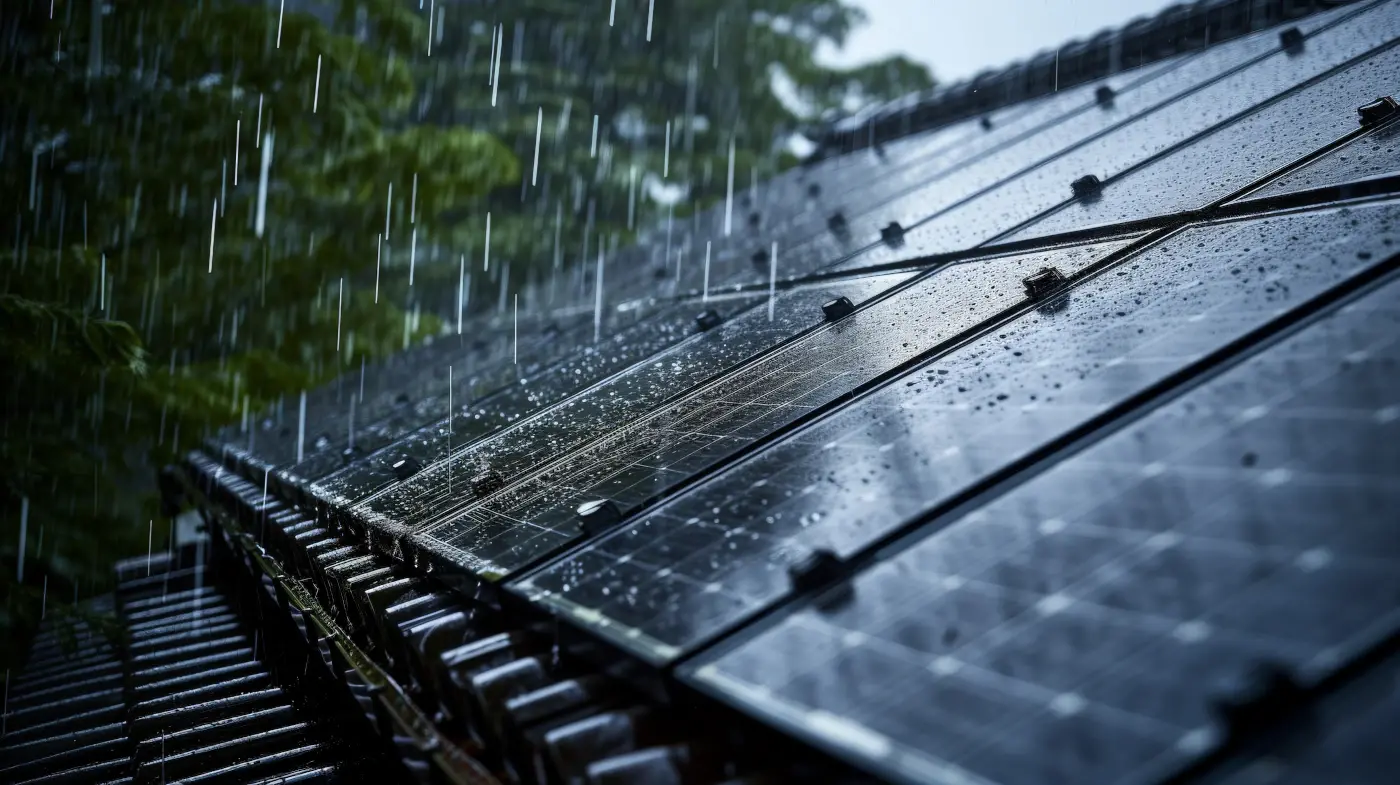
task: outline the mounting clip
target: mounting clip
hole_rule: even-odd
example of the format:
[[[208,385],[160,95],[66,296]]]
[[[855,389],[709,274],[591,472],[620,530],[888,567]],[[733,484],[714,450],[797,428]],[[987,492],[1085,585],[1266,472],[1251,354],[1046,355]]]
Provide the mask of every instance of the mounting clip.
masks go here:
[[[1116,93],[1109,85],[1100,85],[1095,92],[1095,100],[1098,106],[1105,109],[1111,108],[1114,104]]]
[[[476,498],[480,499],[498,490],[504,486],[505,480],[499,473],[487,468],[474,475],[470,481],[470,487]]]
[[[622,519],[621,512],[615,503],[608,499],[598,499],[583,503],[577,509],[580,526],[586,535],[595,536],[616,526]]]
[[[1260,661],[1254,663],[1215,690],[1210,700],[1211,707],[1223,725],[1227,736],[1236,739],[1252,735],[1271,726],[1297,710],[1305,700],[1306,692],[1285,665],[1270,661]]]
[[[696,326],[699,331],[704,332],[712,329],[721,325],[723,320],[721,316],[713,309],[709,309],[698,315],[695,320]]]
[[[904,228],[897,222],[892,222],[881,229],[881,238],[883,242],[892,247],[897,247],[903,245],[905,232]]]
[[[1384,121],[1400,110],[1400,103],[1390,96],[1381,96],[1374,101],[1358,107],[1359,122],[1362,127],[1371,127]]]
[[[1279,35],[1280,43],[1282,50],[1290,56],[1300,54],[1304,49],[1305,36],[1298,27],[1294,26],[1282,30]]]
[[[1029,299],[1037,301],[1045,298],[1058,289],[1067,279],[1056,267],[1045,267],[1022,280],[1026,294]]]
[[[855,306],[848,297],[842,296],[822,304],[822,309],[824,316],[827,321],[837,321],[849,315],[854,312]]]
[[[788,567],[789,578],[794,592],[805,592],[842,579],[849,574],[849,565],[831,550],[826,548],[818,548],[808,553]]]
[[[1074,197],[1082,201],[1090,201],[1099,197],[1102,193],[1103,185],[1099,178],[1091,173],[1074,180],[1071,184],[1071,189]]]

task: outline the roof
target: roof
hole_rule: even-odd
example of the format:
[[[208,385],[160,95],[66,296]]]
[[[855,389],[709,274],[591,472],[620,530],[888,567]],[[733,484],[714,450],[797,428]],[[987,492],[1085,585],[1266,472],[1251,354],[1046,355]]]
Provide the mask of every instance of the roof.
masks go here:
[[[1372,0],[1195,48],[902,137],[875,150],[815,161],[525,294],[526,309],[473,316],[461,331],[313,394],[280,422],[225,434],[209,449],[231,470],[466,602],[494,602],[520,625],[554,617],[588,657],[763,724],[887,781],[931,783],[1211,781],[1260,753],[1292,781],[1383,781],[1394,747],[1378,743],[1398,712],[1393,644],[1400,629],[1400,551],[1393,524],[1400,470],[1400,146],[1400,106],[1387,97],[1400,77],[1400,1]],[[1275,723],[1299,720],[1304,705],[1316,708],[1305,736],[1271,736]]]

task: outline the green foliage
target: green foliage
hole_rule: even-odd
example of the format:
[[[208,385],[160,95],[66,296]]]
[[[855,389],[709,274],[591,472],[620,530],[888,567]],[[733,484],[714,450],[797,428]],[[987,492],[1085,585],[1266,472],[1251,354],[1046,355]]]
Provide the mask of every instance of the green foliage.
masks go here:
[[[102,3],[74,0],[49,18],[49,4],[25,4],[6,14],[9,45],[0,79],[0,187],[13,205],[15,238],[0,251],[0,390],[5,410],[0,439],[0,591],[6,598],[0,622],[7,648],[22,643],[13,628],[32,628],[39,618],[80,618],[71,598],[101,589],[112,559],[141,552],[153,530],[158,548],[170,525],[157,519],[150,480],[156,467],[175,458],[211,430],[324,381],[365,357],[379,357],[440,328],[435,317],[405,318],[417,306],[397,268],[376,281],[377,231],[383,231],[384,193],[392,182],[406,198],[417,175],[414,209],[420,218],[435,216],[518,178],[519,163],[495,138],[469,130],[411,126],[404,111],[413,104],[415,72],[402,53],[417,49],[427,33],[422,15],[393,0],[344,4],[335,26],[290,10],[279,22],[278,6],[225,0],[186,3],[106,0],[107,13],[93,19]],[[27,509],[25,554],[18,554],[21,509]]]
[[[926,68],[899,57],[847,70],[829,69],[816,62],[816,51],[821,44],[840,45],[865,16],[844,0],[669,0],[651,5],[645,0],[618,0],[611,25],[607,15],[614,6],[573,0],[516,0],[449,6],[434,35],[433,55],[416,60],[427,92],[419,114],[426,122],[446,126],[465,124],[494,134],[521,160],[525,181],[502,186],[471,217],[491,208],[498,223],[507,214],[521,227],[517,243],[493,232],[493,255],[502,240],[500,258],[540,268],[552,263],[556,210],[561,208],[566,264],[588,260],[596,251],[582,252],[582,240],[625,242],[638,228],[665,218],[668,208],[683,216],[723,196],[732,142],[738,179],[767,178],[795,162],[783,142],[822,115],[859,104],[892,99],[934,85]],[[443,244],[458,248],[482,237],[476,226],[445,221],[430,228]],[[683,188],[687,199],[671,207],[651,201],[640,184],[649,176]],[[537,134],[540,140],[540,172],[532,176]],[[784,81],[794,93],[785,101],[774,85]],[[595,151],[594,116],[599,124]]]
[[[111,560],[140,552],[152,531],[158,548],[168,528],[149,493],[153,471],[218,427],[251,415],[443,327],[432,307],[453,308],[460,257],[482,258],[486,213],[492,214],[492,271],[475,289],[493,300],[505,269],[513,288],[596,254],[599,243],[622,244],[672,211],[678,218],[722,196],[731,159],[740,182],[769,176],[796,161],[783,145],[792,133],[826,112],[931,86],[926,69],[899,58],[844,71],[823,68],[813,57],[819,44],[840,43],[864,17],[843,0],[666,0],[648,25],[648,0],[619,0],[612,26],[592,0],[530,0],[434,4],[440,18],[403,0],[329,2],[331,22],[273,3],[232,0],[73,0],[7,5],[0,85],[0,180],[15,234],[0,250],[0,389],[5,415],[0,431],[0,592],[0,635],[10,647],[43,615],[70,617],[72,596],[100,590]],[[687,199],[668,207],[648,199],[647,181],[681,185]],[[22,499],[28,502],[26,553],[17,553]],[[785,78],[796,103],[773,89]],[[408,286],[409,258],[416,260],[416,285]]]

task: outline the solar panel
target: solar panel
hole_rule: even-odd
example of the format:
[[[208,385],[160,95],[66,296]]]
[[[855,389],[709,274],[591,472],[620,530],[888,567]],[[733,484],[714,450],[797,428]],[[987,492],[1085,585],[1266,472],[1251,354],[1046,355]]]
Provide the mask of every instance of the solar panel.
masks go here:
[[[1102,196],[1095,199],[1074,201],[1002,240],[1019,241],[1093,227],[1152,218],[1207,206],[1357,129],[1357,108],[1391,87],[1400,76],[1400,50],[1390,48],[1286,93],[1277,100],[1258,106],[1253,114],[1212,131],[1164,157],[1154,159],[1103,184]],[[1393,32],[1400,34],[1400,13]]]
[[[982,244],[1008,232],[1073,198],[1071,183],[1088,174],[1103,181],[1165,153],[1308,80],[1324,74],[1400,37],[1400,7],[1388,3],[1343,15],[1307,39],[1307,47],[1301,54],[1291,55],[1277,49],[1276,38],[1259,37],[1241,42],[1238,47],[1255,46],[1264,53],[1235,69],[1221,72],[1218,64],[1209,61],[1213,49],[1170,73],[1182,79],[1196,66],[1205,72],[1154,102],[1146,102],[1128,120],[1096,135],[1078,137],[1075,145],[1012,178],[998,182],[994,188],[934,216],[915,210],[925,219],[908,230],[901,249],[876,248],[845,266],[878,265],[898,258],[946,253]],[[1066,217],[1080,216],[1071,210]]]
[[[776,238],[766,228],[729,242],[738,246],[720,256],[724,270],[739,279],[760,280],[767,271],[754,269],[747,261],[750,253],[779,238],[782,254],[781,275],[798,275],[812,272],[881,238],[881,230],[895,220],[906,227],[1075,143],[1125,116],[1125,111],[1104,112],[1094,103],[1095,86],[1076,87],[1024,107],[1014,107],[992,114],[991,128],[983,130],[979,121],[968,121],[978,129],[940,145],[931,145],[905,162],[867,152],[834,160],[864,160],[867,164],[823,186],[821,203],[781,229],[787,236]],[[1108,78],[1102,82],[1124,96],[1147,95],[1186,89],[1209,72],[1199,67],[1175,74],[1192,57],[1182,57]],[[1233,63],[1248,57],[1237,53],[1222,55],[1210,50],[1198,56]],[[683,277],[683,287],[700,288],[697,270]],[[845,223],[835,232],[826,223],[839,212]]]
[[[1245,200],[1265,199],[1314,189],[1372,181],[1400,174],[1400,145],[1396,144],[1400,136],[1400,125],[1390,122],[1334,151],[1307,166],[1290,173],[1248,195]]]
[[[818,547],[849,556],[923,513],[1129,398],[1371,264],[1399,235],[1400,206],[1392,203],[1344,211],[1333,210],[1189,229],[1072,291],[1063,307],[1027,315],[991,335],[932,362],[835,414],[789,437],[514,585],[513,589],[653,663],[671,660],[783,597],[791,588],[786,568]]]
[[[591,420],[581,431],[590,441],[569,453],[517,453],[523,461],[512,461],[507,488],[479,503],[458,495],[449,506],[432,508],[417,519],[404,515],[396,494],[364,505],[379,514],[428,524],[414,541],[480,573],[504,575],[576,538],[581,533],[575,511],[582,503],[607,498],[625,512],[764,437],[991,318],[1024,300],[1022,279],[1049,264],[1068,276],[1123,245],[1119,242],[1013,256],[948,267],[778,350],[642,417],[625,423]]]
[[[1392,512],[1400,502],[1400,407],[1400,280],[1391,282],[1275,344],[855,577],[841,604],[805,606],[730,648],[702,656],[684,675],[703,688],[873,770],[910,782],[1041,783],[1152,782],[1248,729],[1247,688],[1267,671],[1274,689],[1312,686],[1400,625],[1400,536]]]
[[[414,406],[403,406],[383,419],[360,426],[350,442],[358,449],[349,455],[336,451],[322,451],[281,473],[285,482],[296,486],[324,478],[335,484],[343,479],[373,487],[394,481],[393,463],[408,457],[424,465],[445,456],[449,442],[461,446],[488,434],[696,335],[699,307],[678,306],[607,336],[598,343],[580,347],[560,336],[558,340],[574,349],[559,361],[548,365],[536,362],[524,367],[506,363],[513,383],[494,386],[476,385],[492,391],[488,396],[473,394],[470,386],[456,386],[449,396],[447,378],[441,379],[441,389],[424,394]],[[758,301],[753,296],[716,301],[710,308],[721,319],[729,318]],[[449,403],[455,409],[450,434],[447,419]],[[465,377],[469,369],[458,365],[456,372]],[[373,453],[395,441],[394,449]],[[343,468],[343,477],[327,477]],[[358,459],[354,465],[346,467],[347,458]]]
[[[419,524],[442,508],[459,502],[471,490],[463,484],[483,461],[503,473],[523,472],[534,462],[592,438],[612,426],[635,417],[716,374],[773,347],[821,321],[821,304],[842,294],[859,303],[910,277],[906,274],[872,277],[842,284],[838,290],[821,287],[801,289],[779,295],[773,300],[773,318],[770,322],[766,306],[741,312],[731,321],[627,369],[580,393],[543,409],[474,444],[460,440],[451,461],[438,461],[410,480],[389,489],[381,469],[362,463],[314,485],[313,492],[320,498],[338,505],[355,504],[382,490],[374,510],[394,510],[395,518],[410,525]],[[436,457],[437,439],[428,445],[412,447],[411,455]],[[386,457],[398,461],[393,450]]]

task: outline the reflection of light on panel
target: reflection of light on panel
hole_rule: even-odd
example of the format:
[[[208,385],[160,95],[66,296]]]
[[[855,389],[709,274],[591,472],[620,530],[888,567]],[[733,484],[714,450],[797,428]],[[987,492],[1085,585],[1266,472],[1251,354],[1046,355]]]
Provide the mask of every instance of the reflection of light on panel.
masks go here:
[[[469,506],[474,500],[467,481],[485,465],[504,479],[517,477],[652,411],[656,406],[748,360],[821,323],[821,304],[842,294],[860,303],[911,277],[911,272],[846,281],[834,286],[797,290],[777,298],[774,320],[768,320],[766,307],[749,311],[675,349],[627,369],[561,403],[524,417],[485,439],[454,450],[451,461],[440,461],[408,481],[367,499],[352,512],[368,520],[413,528]],[[324,490],[344,495],[365,490],[366,481],[357,475]]]
[[[1261,106],[1254,113],[1195,140],[1191,144],[1106,184],[1100,197],[1091,201],[1073,202],[1000,241],[1019,241],[1097,226],[1151,218],[1203,207],[1223,198],[1357,129],[1358,97],[1384,93],[1400,79],[1400,49],[1391,48],[1311,85],[1297,87],[1281,100]],[[1351,161],[1360,150],[1355,144],[1350,154],[1333,154]],[[1391,34],[1400,35],[1400,18]]]
[[[399,440],[391,448],[364,458],[316,483],[313,490],[325,504],[352,505],[396,481],[393,464],[407,457],[425,466],[446,456],[449,445],[459,450],[479,438],[485,437],[573,394],[646,361],[697,334],[695,308],[672,307],[667,313],[633,326],[605,339],[602,343],[575,351],[559,362],[546,367],[516,372],[520,382],[480,399],[458,397],[453,427],[449,433],[446,417],[406,436],[397,429],[398,420],[381,421],[368,429],[384,438],[391,436]],[[721,318],[734,316],[745,307],[758,301],[754,297],[732,298],[712,306]],[[435,402],[445,411],[447,401],[444,393]],[[406,408],[406,417],[421,409],[420,405]]]
[[[614,429],[597,428],[600,440],[529,472],[500,493],[427,531],[424,538],[448,554],[464,550],[459,559],[479,560],[479,569],[508,572],[576,537],[579,530],[574,510],[585,501],[606,497],[625,510],[641,504],[769,434],[1024,300],[1023,278],[1049,264],[1070,275],[1125,244],[1118,242],[972,262],[948,267],[841,320],[821,328],[755,363],[714,381],[638,421]]]
[[[1400,491],[1400,282],[1393,282],[1294,334],[854,578],[844,604],[803,609],[699,662],[685,676],[738,705],[831,746],[864,765],[918,781],[936,781],[928,767],[967,773],[971,780],[996,783],[1153,781],[1212,747],[1229,731],[1212,707],[1221,685],[1264,660],[1279,662],[1304,686],[1324,677],[1400,626],[1400,531],[1393,522]],[[882,755],[855,749],[812,716],[837,715],[889,743]]]
[[[1312,163],[1277,180],[1247,195],[1246,200],[1274,197],[1319,188],[1360,182],[1400,174],[1400,123],[1392,122],[1334,151]],[[1393,73],[1386,83],[1392,85],[1397,81]],[[1378,89],[1372,92],[1385,93]]]
[[[840,412],[796,433],[524,581],[515,588],[546,607],[578,616],[580,621],[648,659],[666,661],[778,600],[790,589],[786,567],[814,547],[849,555],[1113,406],[1273,319],[1279,309],[1294,306],[1370,264],[1398,235],[1387,223],[1400,217],[1400,208],[1385,205],[1191,229],[1077,288],[1060,312],[1032,314],[931,364]]]
[[[345,439],[335,440],[336,449],[325,449],[280,473],[289,484],[298,485],[324,479],[323,486],[348,489],[329,503],[345,503],[351,487],[373,487],[394,481],[393,463],[408,457],[425,464],[444,456],[448,440],[459,446],[502,427],[589,384],[621,370],[691,336],[695,331],[693,310],[673,308],[622,329],[605,340],[599,352],[581,330],[551,334],[543,343],[551,346],[548,352],[532,351],[517,365],[508,354],[502,361],[472,373],[473,364],[464,362],[469,350],[440,364],[432,372],[444,376],[425,390],[420,390],[381,419],[368,421],[357,409],[349,423],[357,423],[353,450],[343,450]],[[345,436],[345,425],[317,423],[322,431]],[[732,302],[716,306],[728,316],[741,302]],[[452,433],[448,433],[449,404],[455,412]],[[392,444],[394,449],[374,452]]]
[[[1136,103],[1121,122],[1095,135],[1078,139],[1076,145],[1016,176],[996,183],[996,187],[909,229],[899,256],[945,253],[985,243],[1070,200],[1072,181],[1091,173],[1103,180],[1119,175],[1226,122],[1236,122],[1236,116],[1400,37],[1400,8],[1390,2],[1361,9],[1348,9],[1344,16],[1304,20],[1304,27],[1328,19],[1335,21],[1308,38],[1305,51],[1291,57],[1278,49],[1276,35],[1261,35],[1218,50],[1208,50],[1171,74],[1202,68],[1201,82],[1191,84],[1191,90],[1171,92],[1164,100]],[[1210,59],[1232,57],[1236,46],[1250,46],[1265,57],[1233,72],[1224,72]],[[846,263],[853,268],[879,264],[898,258],[888,249],[877,248]],[[899,219],[906,227],[929,216],[929,211],[918,210]],[[1190,183],[1174,182],[1170,189],[1152,195],[1166,197]],[[1086,217],[1073,207],[1065,211],[1069,217]],[[1228,189],[1213,195],[1217,198],[1228,195]],[[1081,224],[1063,228],[1087,228]]]

